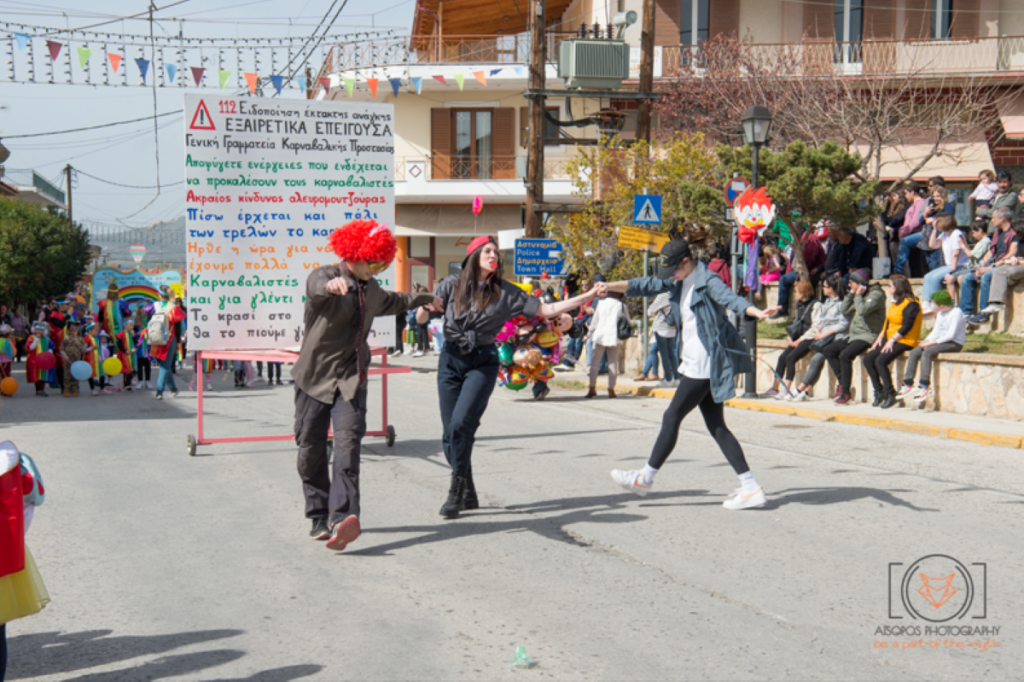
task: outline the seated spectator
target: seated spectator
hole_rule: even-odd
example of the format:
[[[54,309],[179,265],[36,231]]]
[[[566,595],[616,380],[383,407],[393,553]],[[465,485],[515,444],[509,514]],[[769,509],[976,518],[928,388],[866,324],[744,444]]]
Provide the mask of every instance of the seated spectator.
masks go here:
[[[966,242],[963,233],[957,228],[954,216],[947,213],[942,213],[935,219],[933,231],[929,235],[929,247],[940,251],[946,264],[933,269],[925,275],[924,280],[922,297],[924,301],[922,311],[925,316],[935,314],[936,309],[931,300],[931,295],[942,288],[944,279],[947,275],[969,264],[970,258]]]
[[[993,199],[998,191],[999,187],[997,183],[994,171],[988,170],[984,170],[979,173],[979,183],[975,189],[967,198],[974,199],[975,209],[984,208],[991,208]]]
[[[997,268],[1008,265],[1008,259],[1017,256],[1016,232],[1011,228],[1012,212],[1007,206],[1000,206],[993,210],[991,224],[996,228],[991,238],[991,245],[988,253],[982,260],[978,268],[971,273],[964,274],[960,280],[960,306],[970,326],[977,326],[989,322],[989,314],[985,313],[974,314],[974,289],[980,281],[979,309],[986,309],[989,304],[989,295],[993,276]]]
[[[795,295],[797,299],[797,309],[795,321],[786,328],[790,337],[787,341],[787,348],[781,353],[777,363],[775,380],[771,389],[759,396],[765,398],[771,397],[782,400],[792,398],[791,388],[795,377],[796,363],[810,352],[810,347],[814,340],[814,330],[819,323],[822,304],[814,299],[814,287],[806,280],[799,280],[795,286]],[[780,378],[783,374],[785,378],[785,391],[780,393]]]
[[[822,274],[826,259],[826,254],[815,234],[810,229],[805,229],[801,237],[803,259],[810,276],[810,283],[815,286]],[[781,308],[769,319],[776,319],[788,317],[789,305],[789,290],[797,280],[799,273],[794,268],[794,259],[789,259],[787,266],[787,271],[778,281],[778,304]]]
[[[823,352],[838,380],[835,396],[835,403],[841,405],[851,402],[852,363],[855,358],[869,349],[879,333],[883,329],[886,318],[885,295],[878,284],[869,284],[867,277],[858,272],[850,273],[848,291],[842,305],[842,312],[850,321],[849,332],[845,339],[838,339],[826,346]]]
[[[1015,235],[1007,255],[1002,265],[994,269],[992,276],[989,294],[989,305],[980,311],[984,315],[1003,313],[1007,293],[1015,283],[1024,279],[1024,224],[1024,216],[1017,216],[1013,222],[1013,231]]]
[[[917,242],[917,247],[926,254],[927,272],[932,271],[942,266],[942,251],[934,246],[930,237],[937,232],[936,221],[940,215],[946,214],[953,217],[955,227],[955,203],[951,201],[947,190],[942,186],[934,186],[930,191],[930,197],[924,211],[924,218],[925,226],[923,230],[925,236]]]
[[[893,385],[889,366],[900,355],[915,348],[919,342],[923,318],[920,304],[914,295],[909,281],[901,275],[892,275],[889,286],[890,305],[887,311],[884,326],[868,352],[863,359],[863,365],[871,380],[874,390],[874,401],[871,406],[887,409],[895,404],[897,395]]]
[[[991,205],[987,208],[983,207],[975,210],[976,220],[984,221],[989,220],[994,216],[996,209],[1004,206],[1008,208],[1012,214],[1017,210],[1019,203],[1019,199],[1012,187],[1012,178],[1009,172],[1005,171],[1000,171],[997,176],[996,182],[998,188],[995,195],[991,200]]]
[[[904,187],[904,196],[908,204],[903,223],[899,230],[899,244],[896,261],[893,267],[892,273],[909,275],[908,262],[912,248],[916,246],[922,237],[922,231],[924,224],[924,211],[928,204],[927,200],[920,196],[920,186],[914,182],[908,182]]]
[[[818,321],[809,331],[813,334],[810,349],[814,354],[792,400],[803,401],[808,399],[810,391],[819,378],[826,359],[823,350],[834,341],[844,338],[849,328],[849,319],[842,311],[842,305],[847,289],[846,283],[838,274],[833,274],[822,283],[822,288],[825,298]]]
[[[761,283],[765,284],[778,281],[785,269],[786,263],[784,256],[782,256],[781,250],[777,246],[767,245],[761,258],[760,268],[761,272],[760,277]]]
[[[826,274],[837,272],[849,282],[849,274],[855,271],[859,272],[866,281],[870,278],[873,258],[873,251],[870,242],[854,228],[849,226],[830,228],[830,238],[834,240],[835,244],[830,250],[824,267]]]
[[[922,402],[933,396],[930,387],[931,363],[938,354],[961,352],[966,339],[966,324],[962,311],[954,306],[953,299],[946,290],[939,290],[932,295],[931,300],[938,308],[935,325],[926,339],[910,352],[904,374],[903,386],[897,396],[897,400],[904,400],[908,397],[917,402]],[[914,392],[913,386],[919,360],[921,361],[921,374],[918,384],[918,390]]]
[[[887,253],[892,263],[896,261],[898,254],[899,239],[900,229],[904,222],[909,205],[906,200],[904,193],[900,187],[896,187],[883,199],[879,196],[879,201],[882,207],[882,212],[878,219],[884,227],[886,232]]]

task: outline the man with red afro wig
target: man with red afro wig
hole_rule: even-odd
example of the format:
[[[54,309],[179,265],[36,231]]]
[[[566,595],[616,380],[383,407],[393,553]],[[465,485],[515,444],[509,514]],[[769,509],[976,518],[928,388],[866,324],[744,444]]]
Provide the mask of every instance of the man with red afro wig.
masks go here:
[[[328,541],[327,548],[338,552],[360,535],[359,474],[361,440],[366,431],[367,373],[371,355],[367,340],[375,316],[391,316],[421,306],[440,309],[440,300],[431,294],[407,294],[382,290],[374,276],[389,266],[396,253],[396,240],[388,228],[371,220],[355,220],[334,231],[327,240],[340,262],[315,268],[307,278],[304,317],[305,332],[298,361],[292,370],[296,386],[295,409],[295,430],[298,447],[298,468],[306,501],[305,514],[312,522],[311,538]],[[332,421],[334,432],[333,481],[328,468],[327,441]]]

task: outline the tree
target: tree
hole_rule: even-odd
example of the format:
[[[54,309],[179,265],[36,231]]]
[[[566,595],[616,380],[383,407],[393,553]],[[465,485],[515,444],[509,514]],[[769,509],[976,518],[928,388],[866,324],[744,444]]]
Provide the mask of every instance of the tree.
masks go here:
[[[87,234],[79,224],[71,225],[64,216],[15,199],[0,198],[0,301],[10,302],[33,303],[64,294],[72,290],[85,271],[89,260],[89,244]]]
[[[610,278],[622,279],[639,276],[642,272],[642,251],[618,249],[617,226],[632,224],[634,195],[648,193],[662,196],[662,225],[644,228],[680,235],[692,224],[724,226],[725,203],[720,192],[709,185],[715,180],[718,162],[701,134],[681,134],[654,144],[638,141],[627,149],[618,138],[607,139],[603,145],[579,149],[566,168],[574,181],[574,193],[585,200],[585,212],[571,215],[567,220],[548,224],[549,234],[560,241],[570,270],[587,277],[599,272]]]
[[[870,200],[876,192],[876,181],[862,181],[856,177],[856,173],[863,163],[858,153],[851,153],[835,143],[827,142],[816,148],[801,141],[793,141],[783,151],[761,150],[759,154],[759,184],[767,188],[777,207],[777,218],[787,225],[793,238],[795,267],[802,279],[810,279],[800,246],[805,226],[827,218],[839,225],[858,225],[870,219],[878,209]],[[727,178],[733,173],[748,174],[752,171],[752,148],[748,146],[740,148],[719,145],[716,151]]]

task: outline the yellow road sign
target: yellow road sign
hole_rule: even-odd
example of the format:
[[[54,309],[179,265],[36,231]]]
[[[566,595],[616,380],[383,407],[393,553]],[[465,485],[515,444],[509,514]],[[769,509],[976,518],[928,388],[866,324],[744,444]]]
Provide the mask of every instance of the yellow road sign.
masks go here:
[[[640,250],[644,250],[655,253],[659,252],[663,245],[670,241],[670,236],[664,233],[628,226],[620,226],[619,231],[618,246],[622,248],[627,248]]]

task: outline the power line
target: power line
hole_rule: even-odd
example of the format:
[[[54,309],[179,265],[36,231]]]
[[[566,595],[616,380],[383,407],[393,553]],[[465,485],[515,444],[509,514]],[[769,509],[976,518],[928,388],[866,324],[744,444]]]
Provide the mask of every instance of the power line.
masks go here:
[[[107,180],[78,169],[74,169],[75,172],[95,180],[108,184],[121,187],[136,189],[156,189],[160,187],[169,187],[184,184],[184,180],[173,183],[165,183],[161,185],[145,186],[130,185]]]
[[[78,132],[120,125],[150,120],[170,115],[183,113],[183,110],[176,110],[154,115],[127,120],[73,129],[17,135],[6,135],[0,136],[0,139],[8,139],[27,138]]]

